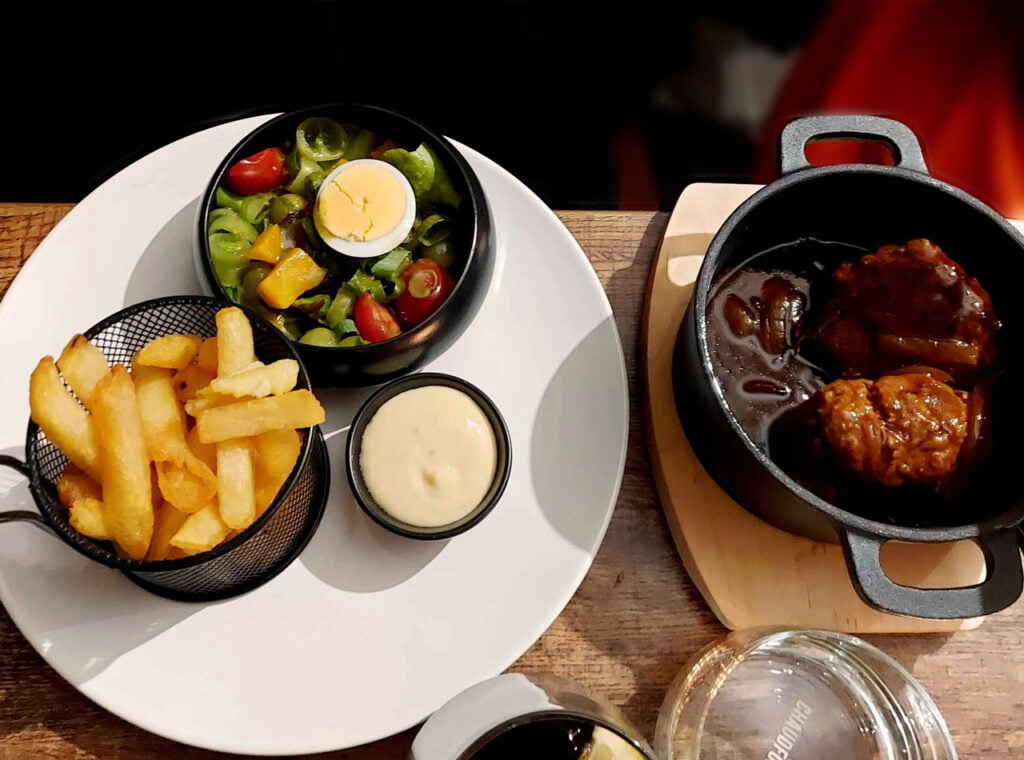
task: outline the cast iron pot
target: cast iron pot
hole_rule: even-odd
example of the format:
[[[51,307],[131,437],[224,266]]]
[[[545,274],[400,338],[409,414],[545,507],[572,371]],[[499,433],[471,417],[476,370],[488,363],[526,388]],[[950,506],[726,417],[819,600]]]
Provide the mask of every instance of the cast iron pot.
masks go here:
[[[713,238],[703,262],[679,334],[674,359],[674,385],[680,419],[697,456],[719,485],[744,508],[781,529],[816,540],[842,544],[854,586],[864,601],[877,609],[916,617],[946,619],[986,615],[1007,607],[1021,595],[1023,579],[1017,527],[1024,517],[1024,503],[1012,456],[1020,450],[1021,406],[1010,393],[997,397],[993,479],[975,497],[975,506],[955,524],[911,525],[875,521],[838,507],[812,493],[787,476],[743,430],[724,397],[711,365],[706,316],[710,291],[717,278],[752,255],[777,245],[808,237],[855,244],[872,250],[882,244],[926,237],[942,246],[988,289],[1003,326],[1000,335],[1003,388],[1020,388],[1023,381],[1021,332],[1024,316],[1019,291],[1024,279],[1024,239],[1004,218],[969,194],[929,175],[919,144],[909,128],[893,120],[863,116],[815,116],[794,121],[784,129],[780,143],[781,178],[760,190],[735,210]],[[979,585],[952,589],[919,589],[897,584],[887,577],[880,563],[880,549],[886,541],[941,542],[973,538],[986,556],[988,575]],[[865,165],[810,166],[804,151],[810,140],[827,138],[871,139],[888,144],[896,160],[893,167]]]
[[[329,117],[342,124],[354,124],[374,132],[379,139],[389,138],[402,147],[413,149],[422,142],[428,144],[445,166],[452,184],[463,199],[457,214],[453,214],[451,239],[456,247],[456,262],[451,272],[457,286],[438,310],[422,323],[387,341],[355,347],[328,347],[308,345],[289,340],[302,359],[314,387],[346,387],[378,385],[403,375],[449,348],[465,330],[475,316],[488,289],[494,269],[495,247],[491,214],[479,180],[459,151],[446,139],[414,121],[387,109],[358,104],[325,104],[283,114],[257,127],[232,149],[217,168],[202,197],[197,214],[195,247],[197,272],[207,293],[227,300],[227,296],[216,277],[211,264],[206,221],[215,204],[215,191],[232,164],[259,151],[293,141],[296,127],[307,117]]]

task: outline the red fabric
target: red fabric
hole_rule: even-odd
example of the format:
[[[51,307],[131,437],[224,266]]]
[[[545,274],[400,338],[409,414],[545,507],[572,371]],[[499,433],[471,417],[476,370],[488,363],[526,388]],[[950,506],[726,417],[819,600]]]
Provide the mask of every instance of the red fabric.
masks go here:
[[[887,116],[906,123],[919,136],[931,173],[981,198],[1006,216],[1024,218],[1024,134],[1020,100],[1024,95],[1016,86],[1018,36],[1022,29],[1014,23],[1024,12],[1024,6],[996,8],[993,3],[914,0],[884,0],[877,2],[841,0],[832,7],[808,43],[776,101],[759,148],[756,177],[763,182],[777,177],[778,136],[786,122],[801,115],[824,113],[864,113]],[[839,141],[817,144],[807,149],[811,163],[879,162],[878,145]]]

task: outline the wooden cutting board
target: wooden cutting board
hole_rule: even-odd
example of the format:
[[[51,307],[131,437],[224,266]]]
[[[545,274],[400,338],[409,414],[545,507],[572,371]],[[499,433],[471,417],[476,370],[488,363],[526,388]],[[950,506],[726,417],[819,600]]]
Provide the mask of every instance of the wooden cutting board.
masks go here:
[[[853,589],[840,546],[815,542],[780,531],[740,507],[716,485],[698,462],[681,428],[675,405],[671,369],[676,337],[702,258],[716,230],[739,204],[760,188],[756,185],[697,184],[688,186],[678,199],[652,267],[644,312],[642,353],[649,450],[661,501],[685,567],[721,623],[732,629],[764,625],[818,627],[854,633],[944,632],[977,628],[983,619],[941,621],[902,617],[874,610],[862,602]],[[978,583],[986,577],[985,559],[976,544],[967,541],[947,544],[915,544],[891,542],[883,549],[883,565],[893,581],[924,588],[967,586]]]

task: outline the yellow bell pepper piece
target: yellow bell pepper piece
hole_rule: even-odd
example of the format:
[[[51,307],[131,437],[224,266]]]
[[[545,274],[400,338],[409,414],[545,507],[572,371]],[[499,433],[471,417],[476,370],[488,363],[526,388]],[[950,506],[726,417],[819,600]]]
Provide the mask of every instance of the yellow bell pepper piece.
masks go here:
[[[276,224],[271,224],[256,239],[247,253],[247,257],[251,260],[257,260],[276,265],[282,254],[282,240],[280,226]]]
[[[326,273],[306,252],[299,248],[293,248],[286,251],[277,262],[272,270],[258,285],[257,292],[265,303],[272,308],[282,309],[290,307],[303,293],[317,286],[324,280]]]
[[[331,166],[330,172],[343,165],[348,162],[348,159],[342,158],[335,163]]]

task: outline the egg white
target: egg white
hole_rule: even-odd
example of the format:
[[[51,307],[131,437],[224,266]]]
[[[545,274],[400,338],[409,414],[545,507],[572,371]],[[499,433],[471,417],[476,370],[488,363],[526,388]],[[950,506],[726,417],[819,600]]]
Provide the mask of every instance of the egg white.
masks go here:
[[[320,186],[315,203],[313,217],[315,227],[326,244],[333,249],[347,256],[359,258],[369,258],[382,255],[400,246],[411,230],[415,220],[416,202],[413,189],[407,178],[396,168],[387,162],[374,159],[359,159],[344,163],[330,172]],[[384,235],[371,241],[356,241],[334,235],[321,224],[319,212],[322,192],[342,173],[357,165],[371,163],[395,177],[399,182],[405,194],[405,210],[398,224]]]

